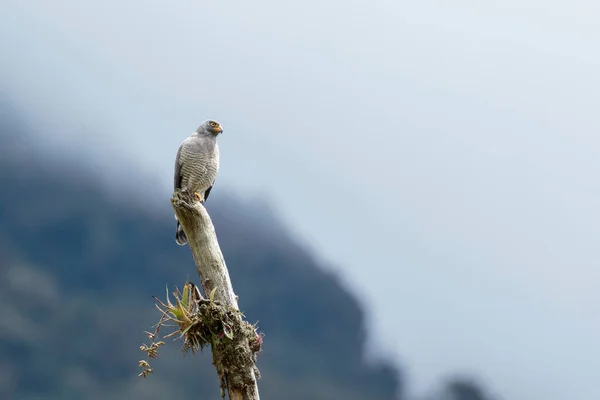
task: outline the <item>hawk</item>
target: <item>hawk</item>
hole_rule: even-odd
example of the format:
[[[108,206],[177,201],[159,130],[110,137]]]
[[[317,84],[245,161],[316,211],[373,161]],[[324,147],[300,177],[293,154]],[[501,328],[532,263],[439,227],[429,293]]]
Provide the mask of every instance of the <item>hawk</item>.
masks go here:
[[[217,142],[217,136],[223,132],[223,128],[217,121],[211,120],[207,120],[200,125],[197,130],[184,140],[178,149],[175,162],[174,177],[174,190],[181,189],[189,193],[193,193],[203,205],[208,197],[216,178],[219,167],[219,150]],[[187,242],[187,238],[178,220],[176,230],[176,244],[184,246]]]

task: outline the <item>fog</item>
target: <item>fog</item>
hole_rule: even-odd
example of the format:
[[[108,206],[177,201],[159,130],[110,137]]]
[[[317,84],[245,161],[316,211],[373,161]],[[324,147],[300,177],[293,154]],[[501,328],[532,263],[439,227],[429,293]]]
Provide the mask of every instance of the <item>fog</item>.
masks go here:
[[[157,179],[146,191],[168,199],[171,191],[173,161],[178,144],[206,118],[217,118],[226,130],[220,139],[222,168],[214,190],[233,190],[241,196],[265,196],[296,234],[341,274],[369,309],[372,351],[400,361],[416,384],[416,392],[453,371],[475,374],[506,399],[553,400],[599,398],[600,345],[598,247],[600,213],[599,156],[600,54],[598,50],[600,7],[591,2],[504,1],[500,3],[423,1],[415,3],[387,1],[224,2],[207,5],[197,1],[25,1],[7,0],[0,15],[0,88],[48,134],[38,139],[53,152],[79,153],[93,161],[109,180],[137,185],[123,169],[132,168]]]

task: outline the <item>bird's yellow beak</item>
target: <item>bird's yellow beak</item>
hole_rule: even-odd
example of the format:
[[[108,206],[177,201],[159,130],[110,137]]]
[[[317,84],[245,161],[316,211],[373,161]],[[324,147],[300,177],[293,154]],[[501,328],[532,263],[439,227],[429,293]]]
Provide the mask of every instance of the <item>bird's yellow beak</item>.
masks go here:
[[[216,127],[216,131],[219,133],[223,133],[223,129],[221,125],[219,125]]]

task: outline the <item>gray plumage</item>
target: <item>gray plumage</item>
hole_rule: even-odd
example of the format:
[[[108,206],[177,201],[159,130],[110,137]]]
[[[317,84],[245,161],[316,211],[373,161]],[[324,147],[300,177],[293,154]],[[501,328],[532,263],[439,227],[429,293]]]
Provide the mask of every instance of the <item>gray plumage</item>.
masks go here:
[[[187,138],[181,144],[176,155],[174,177],[174,189],[181,189],[186,191],[191,194],[195,194],[203,204],[208,197],[216,178],[219,167],[219,150],[217,142],[217,136],[224,131],[221,126],[217,121],[211,120],[207,120],[194,132]],[[177,222],[176,233],[176,243],[184,246],[187,242],[187,238],[178,220]]]

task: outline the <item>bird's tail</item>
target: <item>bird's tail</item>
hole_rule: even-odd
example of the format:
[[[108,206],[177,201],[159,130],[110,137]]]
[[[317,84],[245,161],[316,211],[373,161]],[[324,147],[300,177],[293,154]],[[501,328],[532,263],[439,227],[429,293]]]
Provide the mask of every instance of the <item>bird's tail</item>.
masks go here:
[[[177,221],[176,232],[176,243],[181,246],[185,245],[187,243],[187,239],[186,235],[179,222],[180,221]]]

